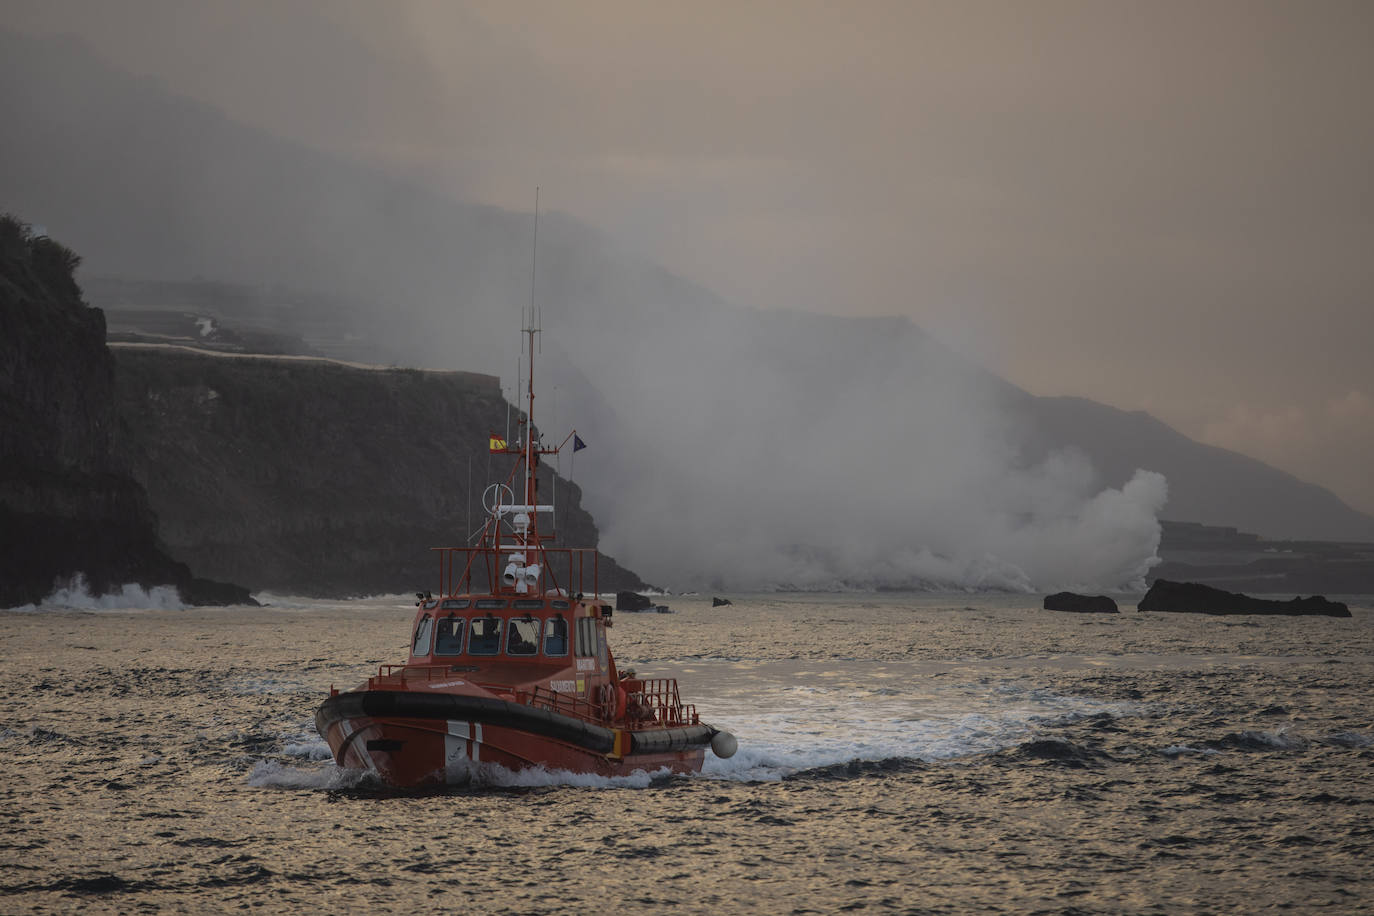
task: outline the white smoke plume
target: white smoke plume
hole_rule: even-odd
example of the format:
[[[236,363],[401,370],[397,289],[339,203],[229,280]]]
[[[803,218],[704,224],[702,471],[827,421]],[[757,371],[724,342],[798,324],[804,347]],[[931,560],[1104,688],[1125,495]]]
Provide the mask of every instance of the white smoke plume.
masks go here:
[[[603,547],[656,583],[672,588],[963,588],[1025,591],[1064,588],[1113,589],[1139,585],[1156,558],[1161,528],[1156,518],[1168,495],[1163,476],[1144,470],[1113,487],[1099,478],[1086,455],[1071,448],[1030,455],[1021,443],[1018,405],[1027,396],[964,361],[904,320],[846,320],[796,313],[760,312],[699,304],[664,310],[640,304],[597,324],[601,334],[564,334],[615,419],[609,451],[583,475],[588,504],[603,527]]]
[[[0,34],[0,74],[0,108],[15,127],[0,153],[18,211],[62,230],[93,272],[154,279],[206,277],[253,284],[283,317],[295,307],[281,289],[314,291],[339,304],[335,327],[297,329],[366,341],[371,361],[512,375],[520,307],[536,301],[545,318],[538,424],[557,437],[574,425],[591,448],[577,457],[577,478],[603,533],[602,548],[655,584],[675,589],[872,586],[1046,589],[1069,585],[1112,589],[1137,582],[1155,559],[1165,484],[1157,473],[1103,481],[1082,454],[1027,446],[1025,393],[966,363],[904,319],[861,319],[735,306],[631,253],[588,225],[546,210],[540,224],[536,289],[531,297],[531,215],[455,201],[427,186],[272,137],[119,71],[71,40]],[[869,304],[856,289],[856,302],[833,302],[835,312],[863,311]],[[340,76],[359,73],[347,55],[333,60]],[[90,169],[87,150],[102,149],[101,170]]]

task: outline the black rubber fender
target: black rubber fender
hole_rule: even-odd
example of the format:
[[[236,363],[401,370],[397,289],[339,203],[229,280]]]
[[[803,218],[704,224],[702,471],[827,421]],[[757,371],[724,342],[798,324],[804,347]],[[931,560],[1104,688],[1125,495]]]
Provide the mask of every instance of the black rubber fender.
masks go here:
[[[705,725],[645,730],[631,732],[631,753],[657,753],[684,750],[709,745],[717,730]]]
[[[614,750],[615,734],[613,730],[546,709],[489,697],[403,691],[372,690],[344,692],[330,697],[318,708],[315,719],[318,733],[325,737],[329,726],[344,719],[363,718],[400,718],[438,721],[455,720],[509,727],[576,745],[598,753],[607,754]]]

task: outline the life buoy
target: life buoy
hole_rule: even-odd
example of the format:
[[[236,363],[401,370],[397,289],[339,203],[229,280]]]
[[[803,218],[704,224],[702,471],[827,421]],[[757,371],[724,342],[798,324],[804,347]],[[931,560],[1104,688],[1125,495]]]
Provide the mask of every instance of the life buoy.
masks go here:
[[[610,720],[617,714],[619,699],[617,690],[611,684],[603,684],[597,689],[597,702],[598,710],[603,719]]]

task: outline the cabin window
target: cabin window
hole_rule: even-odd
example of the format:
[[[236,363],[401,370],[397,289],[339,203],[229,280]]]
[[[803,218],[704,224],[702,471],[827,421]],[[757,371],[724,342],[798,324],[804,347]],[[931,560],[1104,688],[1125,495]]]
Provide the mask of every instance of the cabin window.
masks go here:
[[[463,642],[463,633],[465,618],[452,616],[438,618],[436,627],[434,655],[453,656],[461,654]]]
[[[568,626],[567,621],[562,615],[556,615],[548,620],[545,629],[544,654],[548,656],[565,656],[568,652]]]
[[[429,654],[430,638],[432,623],[431,615],[425,614],[417,626],[414,636],[412,647],[412,655],[421,656]]]
[[[469,607],[471,603],[469,599],[446,599],[442,601],[441,610],[452,610],[465,609]]]
[[[570,604],[567,600],[555,599],[550,603],[554,609],[561,610],[566,610],[570,608]]]
[[[495,655],[499,653],[501,642],[501,628],[502,620],[493,616],[474,617],[470,623],[470,630],[468,650],[471,655]]]
[[[540,631],[540,621],[530,616],[522,618],[512,618],[508,629],[506,651],[509,656],[535,656],[538,651]]]
[[[426,610],[435,608],[438,603],[438,599],[429,599],[424,601],[423,606]]]
[[[492,598],[483,598],[476,601],[476,608],[485,610],[506,608],[507,604],[506,599]]]
[[[595,655],[597,650],[595,621],[591,618],[577,618],[576,626],[575,654],[580,657],[591,657]]]
[[[516,599],[513,604],[514,609],[529,610],[542,610],[544,606],[543,599]]]

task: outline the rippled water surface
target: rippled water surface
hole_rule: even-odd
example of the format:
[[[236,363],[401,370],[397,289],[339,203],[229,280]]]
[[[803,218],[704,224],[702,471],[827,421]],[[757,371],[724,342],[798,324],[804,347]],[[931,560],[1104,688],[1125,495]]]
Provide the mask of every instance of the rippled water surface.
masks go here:
[[[1024,912],[1358,911],[1374,896],[1374,611],[1357,598],[1353,620],[1122,614],[1083,616],[1045,612],[1030,598],[768,595],[712,610],[709,599],[669,598],[677,614],[617,616],[612,648],[644,676],[676,676],[705,719],[737,734],[741,751],[727,762],[710,758],[702,776],[602,780],[533,773],[478,788],[419,795],[380,792],[334,766],[313,728],[313,711],[331,686],[352,687],[385,662],[403,661],[412,606],[400,598],[332,603],[277,599],[267,609],[0,612],[4,680],[0,698],[0,912],[271,911],[569,913],[616,907],[639,913]]]

